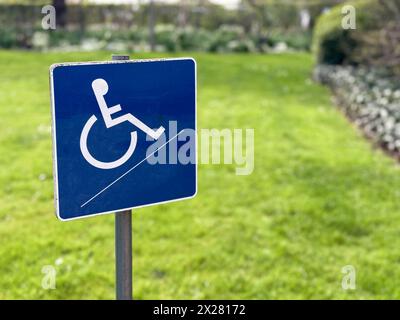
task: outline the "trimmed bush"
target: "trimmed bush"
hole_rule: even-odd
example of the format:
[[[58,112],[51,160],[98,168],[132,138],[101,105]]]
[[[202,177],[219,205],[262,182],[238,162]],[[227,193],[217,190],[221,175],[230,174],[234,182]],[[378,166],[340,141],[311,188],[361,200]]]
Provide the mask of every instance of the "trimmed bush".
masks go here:
[[[338,5],[328,12],[321,15],[317,21],[314,33],[312,48],[318,63],[323,64],[357,64],[362,62],[359,56],[360,52],[359,47],[364,45],[361,39],[366,32],[379,29],[382,23],[387,21],[381,17],[388,17],[387,10],[378,0],[360,0],[356,1],[350,1],[344,4]],[[345,30],[342,26],[342,20],[344,16],[342,12],[343,5],[351,5],[356,9],[357,25],[356,30]]]
[[[338,105],[345,113],[351,119],[364,131],[367,136],[371,138],[386,149],[400,157],[400,82],[387,73],[387,70],[360,67],[344,66],[336,66],[320,65],[315,69],[314,74],[315,79],[322,83],[327,85],[333,90]]]

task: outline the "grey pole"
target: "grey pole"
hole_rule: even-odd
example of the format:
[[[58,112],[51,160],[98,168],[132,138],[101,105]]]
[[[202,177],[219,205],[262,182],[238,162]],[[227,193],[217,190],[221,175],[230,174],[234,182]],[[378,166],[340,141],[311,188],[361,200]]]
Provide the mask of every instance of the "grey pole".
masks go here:
[[[116,300],[132,300],[132,217],[131,210],[115,213],[115,245],[116,267]]]
[[[118,212],[115,215],[115,247],[116,269],[116,300],[132,300],[132,213],[130,209],[126,211]],[[112,55],[112,60],[129,60],[129,55]]]

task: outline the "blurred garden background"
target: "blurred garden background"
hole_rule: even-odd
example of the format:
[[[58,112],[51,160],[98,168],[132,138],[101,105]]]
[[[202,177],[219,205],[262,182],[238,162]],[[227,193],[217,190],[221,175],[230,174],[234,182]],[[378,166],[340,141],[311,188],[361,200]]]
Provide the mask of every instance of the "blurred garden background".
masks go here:
[[[279,0],[152,1],[60,0],[47,1],[0,0],[0,299],[113,299],[114,292],[114,217],[110,215],[69,222],[59,222],[54,215],[52,170],[51,119],[49,95],[49,66],[56,62],[109,60],[111,53],[128,53],[134,58],[194,56],[198,67],[198,128],[253,128],[255,132],[255,169],[251,176],[236,176],[234,165],[199,165],[199,194],[192,200],[133,210],[133,282],[135,299],[400,299],[400,205],[399,201],[400,107],[400,0]],[[57,11],[56,29],[44,30],[42,7],[53,4]],[[47,290],[42,287],[44,267],[51,265],[57,272],[56,289]],[[343,267],[351,265],[356,271],[356,288],[343,290]],[[343,19],[350,19],[354,8],[356,27],[346,28]]]

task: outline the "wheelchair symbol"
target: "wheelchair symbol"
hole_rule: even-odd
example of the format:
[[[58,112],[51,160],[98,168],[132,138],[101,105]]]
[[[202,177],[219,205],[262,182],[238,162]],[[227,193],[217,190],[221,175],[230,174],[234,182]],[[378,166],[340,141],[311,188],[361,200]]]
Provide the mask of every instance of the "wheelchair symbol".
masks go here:
[[[104,79],[98,78],[92,82],[92,88],[94,93],[107,129],[115,126],[123,122],[128,121],[151,137],[156,140],[161,136],[165,129],[162,126],[156,130],[153,130],[131,114],[129,113],[118,117],[112,118],[111,115],[122,110],[120,104],[110,107],[107,106],[104,96],[107,94],[109,88],[107,83]],[[91,128],[97,120],[96,116],[92,115],[86,123],[81,133],[80,140],[80,148],[83,156],[91,165],[100,169],[111,169],[116,168],[127,162],[133,154],[135,150],[137,142],[137,132],[132,130],[130,144],[127,151],[117,160],[109,162],[103,162],[96,159],[89,152],[87,145],[87,139]]]

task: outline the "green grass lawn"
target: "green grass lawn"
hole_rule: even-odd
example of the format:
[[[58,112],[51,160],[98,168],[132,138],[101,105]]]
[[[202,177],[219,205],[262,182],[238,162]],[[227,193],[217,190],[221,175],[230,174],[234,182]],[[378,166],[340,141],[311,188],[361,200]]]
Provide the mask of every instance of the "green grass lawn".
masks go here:
[[[221,55],[195,54],[198,64],[198,123],[200,128],[255,128],[255,170],[251,176],[235,176],[234,165],[199,165],[199,192],[195,199],[134,210],[133,230],[134,299],[193,299],[214,298],[229,299],[400,298],[400,215],[398,165],[378,150],[374,150],[332,104],[328,90],[311,82],[312,58],[306,54],[276,55]],[[54,62],[109,59],[109,53],[53,53],[47,54],[1,51],[0,56],[0,299],[110,299],[114,298],[114,217],[109,215],[61,223],[54,216],[48,75],[48,66]],[[347,291],[342,289],[342,267],[351,264],[357,271],[357,290]],[[57,271],[57,290],[44,290],[41,286],[44,265],[54,265]]]

